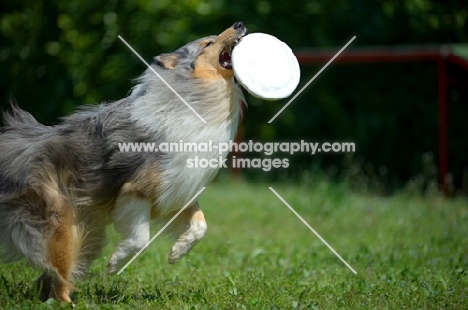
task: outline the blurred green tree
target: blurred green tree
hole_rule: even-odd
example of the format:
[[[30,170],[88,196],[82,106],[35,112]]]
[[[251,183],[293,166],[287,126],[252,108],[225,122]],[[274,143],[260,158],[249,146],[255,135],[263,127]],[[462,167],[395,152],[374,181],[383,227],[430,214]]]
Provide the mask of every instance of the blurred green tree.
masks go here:
[[[254,2],[245,0],[233,1],[216,0],[162,1],[139,0],[135,1],[104,0],[84,1],[20,1],[4,0],[0,5],[0,106],[7,110],[11,98],[45,124],[56,123],[58,117],[68,114],[80,105],[114,100],[124,97],[132,85],[131,80],[145,70],[145,66],[117,39],[120,34],[148,61],[158,54],[170,51],[198,37],[218,33],[236,21],[242,20],[252,32],[272,33],[295,49],[318,47],[340,47],[354,35],[358,38],[352,45],[434,44],[449,43],[466,43],[468,31],[468,8],[463,0],[380,0],[299,0],[294,2],[265,0]],[[430,64],[402,64],[366,66],[331,66],[272,125],[265,124],[286,101],[267,103],[248,96],[250,106],[244,125],[246,138],[283,140],[304,138],[318,141],[351,140],[357,143],[357,151],[377,167],[384,166],[395,182],[404,181],[421,170],[421,155],[427,151],[437,152],[436,68]],[[341,166],[342,156],[311,157],[304,155],[292,159],[298,172],[319,161],[323,167]],[[464,134],[451,136],[451,144],[457,146],[453,151],[458,152],[466,146],[467,128],[455,123],[449,130]],[[459,90],[454,90],[451,106],[456,115],[466,115],[466,94]],[[319,68],[311,66],[302,68],[302,86]],[[457,171],[468,165],[466,158],[454,154],[452,160]]]

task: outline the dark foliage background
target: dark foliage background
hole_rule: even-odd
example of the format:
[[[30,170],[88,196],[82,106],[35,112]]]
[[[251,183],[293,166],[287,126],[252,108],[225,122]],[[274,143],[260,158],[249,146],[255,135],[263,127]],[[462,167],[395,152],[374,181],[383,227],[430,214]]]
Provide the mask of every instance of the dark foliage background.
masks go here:
[[[419,44],[467,43],[468,37],[468,7],[463,0],[339,0],[257,1],[168,1],[122,1],[112,0],[77,1],[18,1],[4,0],[0,5],[0,106],[7,110],[11,97],[43,123],[55,124],[58,117],[68,114],[80,105],[116,100],[125,96],[132,85],[131,81],[146,68],[116,37],[120,34],[147,60],[160,53],[170,51],[201,36],[219,33],[237,20],[242,20],[252,32],[265,32],[276,36],[297,50],[312,48],[333,48],[337,50],[353,36],[358,36],[352,46]],[[311,141],[355,141],[358,150],[351,159],[341,154],[322,156],[300,155],[291,157],[291,168],[287,171],[276,171],[266,174],[272,177],[285,176],[295,178],[317,167],[335,177],[349,177],[351,161],[360,163],[365,177],[375,176],[388,191],[397,188],[415,176],[424,173],[424,159],[433,156],[432,162],[437,162],[437,64],[421,62],[373,65],[332,65],[271,125],[266,123],[287,101],[267,102],[248,97],[249,107],[243,125],[244,139],[290,141],[305,139]],[[462,83],[451,87],[449,107],[449,132],[450,166],[455,186],[461,187],[468,164],[468,127],[465,122],[468,112],[467,83]],[[319,66],[302,66],[301,87],[319,70]],[[466,73],[449,68],[452,75],[467,80]],[[250,170],[253,177],[259,171]]]

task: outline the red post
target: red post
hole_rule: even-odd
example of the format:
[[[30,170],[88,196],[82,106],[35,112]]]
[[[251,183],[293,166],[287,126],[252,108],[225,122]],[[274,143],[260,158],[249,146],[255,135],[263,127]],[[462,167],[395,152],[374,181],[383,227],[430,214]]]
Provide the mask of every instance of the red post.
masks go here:
[[[447,131],[447,99],[448,95],[447,78],[447,71],[445,59],[442,54],[438,61],[438,115],[439,137],[439,180],[442,191],[445,196],[449,195],[448,189],[448,185],[446,181],[446,177],[448,173],[448,154]]]

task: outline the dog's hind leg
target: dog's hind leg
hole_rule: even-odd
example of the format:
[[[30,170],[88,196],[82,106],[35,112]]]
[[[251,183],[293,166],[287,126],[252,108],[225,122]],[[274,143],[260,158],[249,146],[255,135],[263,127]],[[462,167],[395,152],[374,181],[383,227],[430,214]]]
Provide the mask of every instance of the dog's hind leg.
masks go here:
[[[77,247],[76,240],[74,236],[73,223],[73,215],[69,206],[63,203],[60,209],[54,214],[53,218],[54,223],[48,246],[48,258],[51,268],[45,272],[36,282],[41,289],[40,296],[42,299],[53,298],[60,301],[72,302],[69,296],[73,289],[71,282],[71,278],[76,259]]]
[[[122,196],[117,199],[116,205],[112,214],[115,230],[124,236],[119,242],[115,251],[109,261],[107,267],[108,274],[114,274],[120,270],[131,258],[134,255],[145,246],[150,239],[150,222],[151,204],[149,201],[139,198],[131,196]]]
[[[168,257],[168,261],[172,264],[175,263],[191,250],[195,244],[201,240],[205,236],[207,229],[207,225],[203,213],[196,201],[194,204],[183,211],[171,224],[168,228],[170,231],[177,239]]]

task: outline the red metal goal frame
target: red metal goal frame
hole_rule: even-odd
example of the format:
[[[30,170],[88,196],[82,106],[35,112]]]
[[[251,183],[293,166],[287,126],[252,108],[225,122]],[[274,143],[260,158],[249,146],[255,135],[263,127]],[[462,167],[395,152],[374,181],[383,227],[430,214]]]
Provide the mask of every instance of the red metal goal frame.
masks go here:
[[[446,177],[449,172],[448,155],[448,139],[447,134],[448,122],[447,120],[448,86],[447,63],[451,63],[468,71],[468,60],[455,54],[450,46],[444,45],[436,47],[400,47],[358,48],[346,50],[335,59],[333,63],[350,64],[386,63],[407,62],[416,62],[429,61],[437,64],[438,72],[438,120],[439,162],[439,182],[444,195],[448,195],[448,186]],[[308,65],[313,64],[322,64],[327,62],[336,54],[335,50],[313,50],[309,51],[297,51],[295,54],[300,64]]]

